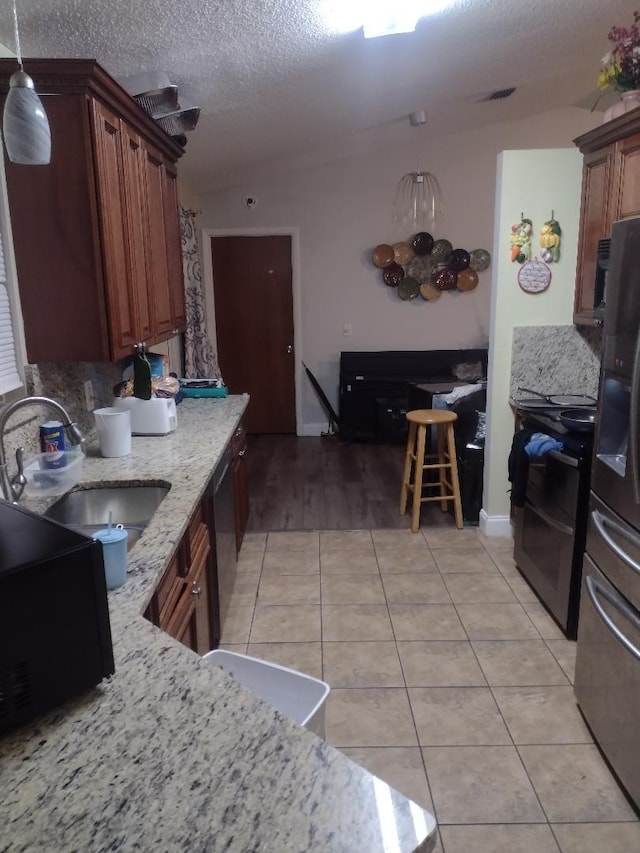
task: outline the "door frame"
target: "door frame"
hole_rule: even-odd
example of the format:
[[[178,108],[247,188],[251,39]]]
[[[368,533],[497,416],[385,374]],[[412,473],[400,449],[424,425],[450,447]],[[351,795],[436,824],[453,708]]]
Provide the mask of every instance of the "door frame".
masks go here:
[[[243,236],[252,237],[287,236],[291,237],[291,259],[294,335],[294,379],[296,435],[301,435],[302,415],[301,385],[302,375],[302,340],[302,321],[300,261],[300,230],[297,226],[284,227],[216,228],[203,228],[201,242],[202,248],[203,278],[207,308],[207,321],[210,336],[217,355],[217,345],[215,315],[215,300],[213,284],[214,278],[212,256],[212,241],[213,237]]]

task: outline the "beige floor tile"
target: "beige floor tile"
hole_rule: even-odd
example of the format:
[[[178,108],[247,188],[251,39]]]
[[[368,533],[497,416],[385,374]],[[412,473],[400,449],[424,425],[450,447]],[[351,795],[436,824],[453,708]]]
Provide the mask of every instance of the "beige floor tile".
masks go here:
[[[263,559],[264,555],[263,551],[256,550],[247,552],[241,551],[236,566],[236,573],[244,573],[259,574],[262,568]]]
[[[499,825],[444,826],[440,829],[442,838],[445,845],[446,853],[559,853],[559,848],[548,825],[544,824],[505,824]]]
[[[640,850],[640,822],[631,823],[601,823],[553,824],[552,828],[560,845],[561,853],[633,853]]]
[[[525,579],[520,574],[516,569],[514,572],[507,572],[502,574],[506,581],[518,600],[522,603],[539,602],[538,596]]]
[[[508,550],[504,549],[491,552],[492,559],[500,571],[504,574],[509,574],[518,571],[516,565],[513,555],[513,549]]]
[[[250,636],[250,643],[281,642],[312,642],[321,640],[320,607],[316,605],[256,605]]]
[[[255,608],[252,606],[236,606],[234,607],[229,607],[226,613],[221,633],[221,642],[223,645],[248,643],[250,631]]]
[[[545,823],[545,817],[516,750],[514,746],[471,746],[451,747],[422,747],[437,819],[440,824],[515,823]]]
[[[320,570],[320,562],[318,549],[313,547],[296,550],[267,551],[264,556],[263,565],[263,575],[279,574],[288,575],[318,574]]]
[[[346,747],[342,751],[358,764],[428,811],[433,814],[433,806],[429,791],[421,752],[418,747],[384,747],[378,748],[372,747],[352,748]]]
[[[473,641],[472,645],[490,686],[528,686],[567,685],[567,679],[564,673],[542,640],[526,640],[522,641]]]
[[[241,556],[249,552],[258,552],[262,553],[266,548],[267,536],[267,532],[246,532],[243,538],[240,553]]]
[[[321,587],[322,595],[322,603],[327,604],[384,604],[386,599],[381,580],[379,575],[360,574],[356,575],[332,575],[323,574]]]
[[[453,605],[445,604],[389,604],[389,610],[396,641],[425,640],[466,640],[467,636]]]
[[[539,634],[520,603],[507,603],[505,604],[457,604],[457,611],[470,639],[474,640],[501,640],[540,639]]]
[[[525,602],[523,606],[529,617],[534,624],[541,637],[546,640],[563,639],[564,635],[560,628],[541,603],[537,602]]]
[[[479,529],[477,529],[477,537],[489,553],[509,551],[513,554],[514,542],[513,536],[488,536]]]
[[[422,746],[451,745],[511,745],[511,739],[489,688],[479,687],[446,687],[444,688],[410,688],[408,692],[418,734],[418,741]]]
[[[631,821],[635,819],[634,812],[601,757],[595,745],[555,745],[518,747],[524,765],[550,822],[602,822]]]
[[[248,643],[247,654],[250,656],[270,661],[322,680],[322,651],[320,642],[284,642],[282,643]]]
[[[386,598],[389,603],[404,604],[430,604],[451,603],[451,599],[443,580],[438,573],[408,573],[406,574],[383,574],[383,582]]]
[[[437,566],[441,573],[487,573],[499,575],[498,570],[491,557],[482,547],[478,546],[474,548],[463,548],[459,547],[442,549],[431,549]]]
[[[428,551],[428,547],[424,538],[420,532],[413,534],[407,526],[407,529],[375,529],[371,531],[373,542],[376,549],[394,548],[406,551],[412,550],[424,551]],[[407,524],[411,524],[407,515]]]
[[[258,604],[320,604],[320,580],[319,575],[264,575],[261,580],[258,591]]]
[[[565,639],[560,640],[546,640],[545,643],[565,673],[570,682],[574,684],[575,666],[577,647],[577,642]]]
[[[407,686],[413,687],[478,686],[486,686],[486,681],[469,641],[440,641],[428,642],[414,641],[412,642],[398,642],[397,646]]]
[[[355,641],[392,641],[394,637],[386,605],[322,605],[322,637],[324,641],[346,642]]]
[[[259,575],[250,573],[244,573],[240,574],[236,574],[233,585],[233,589],[230,601],[228,606],[251,606],[255,604],[256,600],[259,581]]]
[[[326,715],[326,739],[331,745],[339,747],[352,746],[417,746],[416,734],[406,690],[398,688],[377,688],[375,689],[340,689],[332,690],[327,700]]]
[[[448,548],[465,547],[477,548],[479,544],[478,532],[477,528],[470,527],[459,530],[455,526],[442,528],[431,527],[424,525],[421,532],[430,548]]]
[[[376,547],[376,552],[379,569],[382,574],[431,573],[437,573],[438,569],[430,550],[426,547],[407,550],[391,547]]]
[[[227,644],[221,642],[218,647],[220,650],[224,650],[241,654],[247,654],[247,643],[237,644]]]
[[[363,552],[369,551],[373,554],[373,540],[370,530],[338,530],[334,531],[320,531],[320,554],[333,550],[345,551],[353,549]]]
[[[463,573],[459,574],[444,574],[444,581],[452,599],[455,604],[472,603],[515,603],[517,600],[512,591],[505,581],[500,575]]]
[[[311,548],[315,548],[317,554],[319,550],[319,531],[277,531],[275,532],[269,532],[267,537],[266,550],[270,551],[274,550],[278,551],[291,549],[295,550]]]
[[[349,643],[324,641],[323,646],[323,665],[324,679],[334,688],[377,687],[404,687],[404,680],[395,642],[389,641],[353,642]]]
[[[346,575],[351,574],[379,574],[378,564],[374,553],[371,549],[362,551],[353,549],[351,550],[335,550],[323,552],[320,561],[322,574]]]
[[[516,744],[541,744],[570,743],[579,744],[593,742],[590,734],[577,707],[572,686],[561,686],[519,687],[494,687],[493,693],[513,739]]]

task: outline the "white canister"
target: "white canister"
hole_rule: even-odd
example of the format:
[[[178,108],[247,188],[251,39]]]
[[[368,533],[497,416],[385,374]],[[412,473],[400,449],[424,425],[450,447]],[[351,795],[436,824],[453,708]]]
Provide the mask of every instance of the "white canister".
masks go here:
[[[101,455],[105,457],[122,457],[131,453],[131,420],[129,411],[113,407],[107,407],[94,410],[94,414]]]

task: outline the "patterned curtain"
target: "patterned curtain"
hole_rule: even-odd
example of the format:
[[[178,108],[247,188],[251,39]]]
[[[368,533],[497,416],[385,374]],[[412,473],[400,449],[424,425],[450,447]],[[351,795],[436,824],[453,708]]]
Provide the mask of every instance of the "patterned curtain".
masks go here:
[[[201,267],[196,230],[196,212],[180,206],[180,228],[184,278],[187,326],[184,336],[185,378],[214,378],[220,376],[217,357],[208,335],[205,298],[203,291]]]

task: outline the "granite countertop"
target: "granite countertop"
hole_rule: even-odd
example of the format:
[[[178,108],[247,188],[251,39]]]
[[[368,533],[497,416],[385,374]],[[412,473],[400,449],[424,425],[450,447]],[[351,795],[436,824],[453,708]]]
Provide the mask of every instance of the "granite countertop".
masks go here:
[[[172,487],[130,555],[127,584],[108,594],[116,673],[98,687],[0,738],[0,826],[0,853],[54,849],[61,851],[160,850],[302,853],[313,850],[350,853],[429,851],[435,846],[435,818],[308,731],[274,711],[219,668],[209,664],[143,619],[143,612],[248,402],[247,396],[185,401],[178,407],[178,431],[165,437],[133,437],[130,457],[103,460],[92,446],[83,467],[82,483],[165,481]],[[25,500],[23,505],[42,510],[42,502]]]

